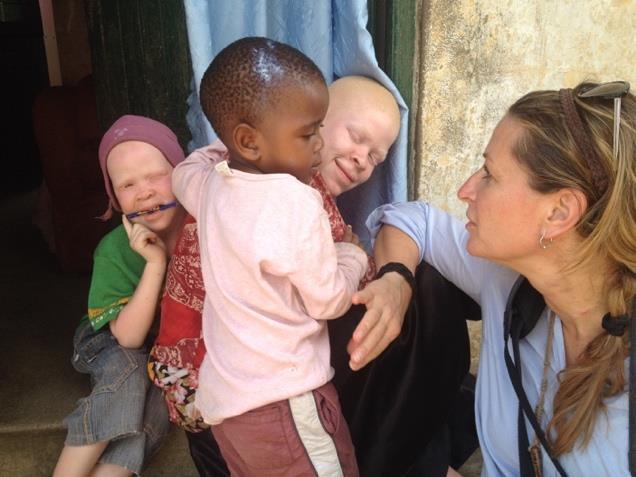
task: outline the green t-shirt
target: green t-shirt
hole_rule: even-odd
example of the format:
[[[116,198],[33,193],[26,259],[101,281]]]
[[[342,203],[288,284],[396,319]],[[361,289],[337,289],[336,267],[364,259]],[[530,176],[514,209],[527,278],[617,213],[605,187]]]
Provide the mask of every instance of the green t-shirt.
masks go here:
[[[88,300],[88,318],[94,330],[98,330],[110,321],[116,318],[123,307],[127,304],[134,292],[139,282],[146,262],[141,256],[130,248],[129,239],[122,224],[103,237],[95,250],[91,283]]]

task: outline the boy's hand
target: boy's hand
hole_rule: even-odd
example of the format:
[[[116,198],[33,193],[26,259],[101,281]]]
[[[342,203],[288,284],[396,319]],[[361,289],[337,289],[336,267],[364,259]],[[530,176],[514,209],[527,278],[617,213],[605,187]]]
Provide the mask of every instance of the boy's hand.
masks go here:
[[[131,223],[124,214],[122,216],[122,221],[129,239],[129,243],[132,249],[143,257],[147,263],[158,263],[165,264],[167,256],[166,246],[159,236],[140,223]]]
[[[359,238],[355,233],[353,233],[351,225],[347,225],[346,228],[344,235],[342,239],[342,242],[346,242],[355,245],[364,250],[360,243]]]

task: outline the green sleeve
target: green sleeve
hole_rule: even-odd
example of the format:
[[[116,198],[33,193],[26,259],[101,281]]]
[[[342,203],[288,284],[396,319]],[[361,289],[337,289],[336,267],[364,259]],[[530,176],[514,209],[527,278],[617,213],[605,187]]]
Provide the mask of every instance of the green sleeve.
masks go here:
[[[92,276],[88,300],[88,318],[92,326],[96,331],[110,321],[116,319],[122,308],[128,303],[138,284],[145,265],[145,260],[130,248],[128,238],[122,224],[101,239],[95,251]]]

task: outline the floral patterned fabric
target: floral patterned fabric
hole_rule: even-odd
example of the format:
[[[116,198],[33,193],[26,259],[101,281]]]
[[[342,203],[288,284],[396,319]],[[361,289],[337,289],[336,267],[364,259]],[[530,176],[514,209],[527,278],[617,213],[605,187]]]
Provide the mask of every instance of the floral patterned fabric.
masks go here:
[[[192,217],[188,216],[170,261],[166,276],[166,284],[161,303],[161,319],[159,333],[151,352],[148,367],[149,375],[154,384],[162,389],[171,421],[190,432],[197,432],[209,428],[194,405],[195,392],[198,387],[198,369],[205,353],[202,332],[201,314],[204,300],[204,289],[201,268],[196,223]]]
[[[164,397],[168,410],[170,421],[190,432],[199,432],[210,427],[205,423],[194,404],[195,394],[198,387],[198,369],[187,366],[182,368],[170,366],[151,358],[148,367],[149,374],[154,384],[162,389]]]
[[[161,303],[161,320],[159,334],[151,351],[148,367],[150,377],[154,384],[162,389],[169,413],[171,421],[190,432],[198,432],[209,428],[194,405],[195,392],[198,386],[198,371],[205,352],[205,347],[202,336],[202,320],[201,315],[205,295],[201,267],[196,223],[192,217],[188,217],[171,258],[166,275],[166,284]],[[317,171],[309,185],[321,193],[323,205],[329,217],[332,235],[335,242],[342,241],[347,227],[334,199],[327,190],[323,179]],[[373,279],[375,272],[375,264],[369,256],[369,267],[365,276],[361,282],[360,288]]]

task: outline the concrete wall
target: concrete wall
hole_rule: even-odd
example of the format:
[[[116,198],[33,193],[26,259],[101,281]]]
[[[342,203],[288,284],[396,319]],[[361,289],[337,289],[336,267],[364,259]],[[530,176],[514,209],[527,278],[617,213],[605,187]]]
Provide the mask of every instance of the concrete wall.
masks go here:
[[[415,127],[416,171],[415,176],[417,197],[435,203],[460,217],[464,216],[465,208],[456,197],[456,191],[465,178],[481,164],[481,154],[495,125],[510,104],[526,92],[537,89],[557,89],[563,86],[570,87],[585,79],[600,80],[625,79],[636,89],[636,0],[421,0],[420,13],[418,112]]]
[[[464,219],[465,207],[456,197],[457,189],[469,175],[481,165],[483,151],[494,127],[509,105],[530,90],[570,87],[585,79],[601,81],[619,79],[628,80],[636,91],[636,0],[421,0],[418,4],[419,16],[419,71],[416,86],[417,109],[414,127],[415,165],[415,189],[417,198],[429,201]],[[469,322],[473,373],[477,369],[481,331],[479,322]]]

